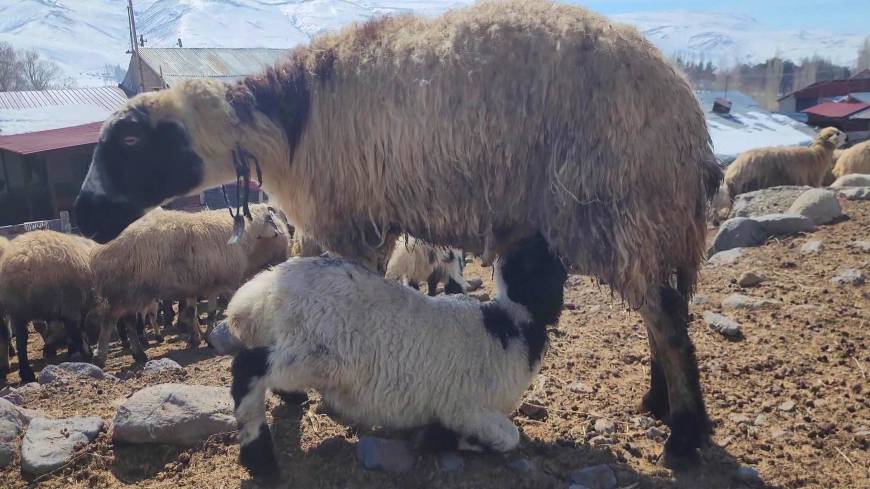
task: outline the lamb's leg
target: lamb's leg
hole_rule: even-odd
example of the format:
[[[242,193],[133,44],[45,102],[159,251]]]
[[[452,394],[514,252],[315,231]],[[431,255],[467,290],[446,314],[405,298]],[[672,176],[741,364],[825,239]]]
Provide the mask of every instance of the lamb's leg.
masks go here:
[[[267,374],[269,370],[269,348],[255,348],[242,350],[234,358],[231,369],[233,377],[231,391],[235,406],[235,416],[239,427],[240,437],[240,462],[253,477],[275,480],[281,476],[274,453],[272,439],[265,415],[265,396],[267,388]]]
[[[693,345],[687,331],[688,319],[688,304],[686,295],[665,284],[650,296],[640,311],[655,349],[652,353],[661,372],[654,375],[651,390],[653,397],[658,395],[663,383],[667,386],[669,414],[666,420],[671,428],[671,434],[665,446],[665,454],[671,463],[692,458],[708,437],[710,426],[701,393],[697,363]]]
[[[144,351],[140,342],[139,335],[137,329],[136,314],[130,314],[122,317],[121,320],[127,332],[131,353],[135,360],[140,363],[144,363],[148,361],[148,358]]]
[[[519,432],[515,424],[506,415],[493,411],[480,410],[464,413],[461,419],[449,420],[443,419],[442,424],[449,429],[455,431],[464,437],[460,444],[460,448],[466,448],[470,443],[472,447],[476,445],[500,452],[510,451],[518,446],[520,439]]]
[[[29,363],[27,348],[28,332],[26,319],[15,317],[13,323],[15,328],[16,344],[18,352],[19,368],[19,374],[21,379],[21,383],[24,384],[37,381]]]

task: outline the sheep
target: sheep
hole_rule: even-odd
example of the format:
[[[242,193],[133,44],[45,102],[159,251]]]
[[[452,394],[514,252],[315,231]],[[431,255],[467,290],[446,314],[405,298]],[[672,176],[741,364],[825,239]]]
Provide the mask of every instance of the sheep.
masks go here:
[[[0,261],[0,301],[8,313],[15,331],[20,378],[23,383],[35,382],[35,376],[30,366],[27,353],[28,323],[31,319],[58,320],[63,321],[71,349],[70,357],[82,356],[86,359],[90,357],[90,347],[81,335],[87,314],[98,304],[93,274],[90,265],[90,253],[98,247],[96,243],[83,237],[46,230],[37,230],[17,236],[9,244]],[[0,355],[5,356],[9,350],[0,347]],[[0,371],[0,380],[5,380],[6,371]],[[8,365],[7,358],[0,365]]]
[[[834,150],[846,142],[846,134],[831,126],[820,131],[810,147],[769,147],[750,150],[741,154],[725,171],[725,180],[731,199],[740,194],[773,186],[786,185],[805,185],[817,187],[821,186],[827,170],[832,166]]]
[[[351,258],[382,272],[395,237],[404,232],[432,244],[461,248],[488,262],[538,231],[576,272],[595,276],[641,312],[650,337],[651,375],[643,406],[672,427],[665,449],[668,460],[690,458],[708,437],[709,427],[691,341],[687,333],[688,304],[705,251],[706,207],[720,185],[723,173],[715,163],[703,114],[686,79],[634,28],[618,25],[581,8],[542,0],[484,1],[434,18],[405,15],[377,19],[316,37],[309,45],[296,48],[282,64],[232,84],[195,79],[133,97],[106,121],[74,209],[79,227],[100,243],[112,239],[143,213],[179,195],[188,195],[227,181],[249,181],[256,172],[272,202],[285,211],[292,225],[336,255]]]
[[[843,151],[842,155],[838,158],[836,163],[832,172],[835,177],[838,178],[848,174],[870,174],[870,140],[857,144]]]
[[[445,293],[450,294],[462,293],[468,288],[463,275],[464,261],[462,251],[454,248],[445,248],[437,247],[423,243],[415,238],[402,236],[397,239],[395,247],[388,262],[385,275],[387,279],[397,280],[418,290],[420,282],[427,282],[427,294],[434,297],[439,283],[443,283]]]
[[[92,265],[100,295],[106,302],[95,360],[97,364],[105,364],[112,325],[119,319],[128,321],[160,297],[194,298],[192,312],[180,313],[189,329],[191,346],[197,346],[202,342],[194,300],[200,294],[208,296],[235,289],[247,278],[263,268],[286,259],[288,244],[286,230],[271,208],[265,205],[251,206],[252,220],[240,243],[227,243],[233,232],[233,219],[223,210],[206,211],[194,213],[162,210],[150,213],[129,227],[117,238],[101,247],[92,257]],[[128,336],[137,362],[147,360],[133,334]]]
[[[546,241],[539,234],[518,245],[498,259],[495,274],[499,285],[495,300],[482,303],[472,299],[449,297],[430,299],[353,262],[334,258],[295,258],[259,275],[240,288],[229,304],[227,318],[231,330],[246,346],[232,361],[232,393],[240,434],[240,462],[256,477],[274,477],[278,472],[265,415],[265,393],[267,389],[294,391],[315,388],[338,414],[358,424],[399,429],[438,425],[480,445],[499,451],[508,451],[519,445],[519,432],[508,417],[539,370],[547,340],[546,326],[557,323],[563,304],[563,287],[568,275],[560,259],[549,251]]]
[[[727,185],[722,184],[711,202],[708,212],[708,221],[711,222],[714,226],[718,226],[722,221],[727,220],[731,210],[732,202]]]

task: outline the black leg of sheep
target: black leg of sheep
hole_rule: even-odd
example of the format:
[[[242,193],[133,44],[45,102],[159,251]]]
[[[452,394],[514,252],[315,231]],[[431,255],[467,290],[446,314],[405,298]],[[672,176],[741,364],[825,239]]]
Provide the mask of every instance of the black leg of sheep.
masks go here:
[[[0,385],[5,385],[6,377],[10,370],[10,357],[14,354],[11,343],[11,333],[3,315],[0,313]]]
[[[27,324],[27,320],[15,317],[13,320],[15,331],[19,362],[19,374],[21,379],[21,383],[24,384],[37,381],[35,375],[29,364],[29,360],[27,350],[28,333]]]

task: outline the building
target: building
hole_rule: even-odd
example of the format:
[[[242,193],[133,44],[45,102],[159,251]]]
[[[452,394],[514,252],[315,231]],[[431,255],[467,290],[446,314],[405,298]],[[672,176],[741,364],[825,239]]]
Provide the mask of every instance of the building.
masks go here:
[[[62,211],[70,211],[86,174],[102,124],[106,117],[126,102],[127,98],[123,91],[115,87],[60,90],[0,92],[0,226],[36,221],[59,219]]]
[[[276,65],[290,53],[292,49],[240,48],[149,48],[141,47],[132,55],[125,78],[120,87],[130,96],[142,92],[158,90],[169,87],[180,81],[190,79],[208,79],[226,82],[233,82],[261,72],[268,66]]]
[[[857,101],[845,101],[843,102],[825,102],[806,109],[802,111],[808,115],[808,123],[813,126],[821,128],[831,126],[847,132],[851,141],[866,139],[870,130],[870,103]]]
[[[825,102],[833,102],[856,93],[870,92],[870,70],[864,70],[847,79],[817,82],[801,89],[793,91],[779,99],[779,112],[790,115],[801,113],[807,109]]]

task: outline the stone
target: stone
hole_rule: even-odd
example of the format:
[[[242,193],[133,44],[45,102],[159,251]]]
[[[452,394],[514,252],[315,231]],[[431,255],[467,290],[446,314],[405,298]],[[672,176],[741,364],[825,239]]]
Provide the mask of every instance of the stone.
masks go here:
[[[737,293],[733,293],[721,301],[722,308],[758,310],[773,307],[779,304],[777,301],[766,299],[761,299],[752,297]]]
[[[870,187],[870,174],[849,174],[840,177],[831,184],[829,188],[858,187]]]
[[[742,248],[734,248],[729,250],[723,251],[716,253],[708,259],[708,263],[713,266],[730,265],[735,264],[744,253],[746,249]]]
[[[609,437],[603,435],[595,436],[589,440],[589,444],[593,447],[600,447],[604,446],[613,445],[614,441]]]
[[[830,223],[843,217],[843,213],[835,193],[829,190],[816,188],[808,190],[802,194],[796,199],[786,213],[800,215],[808,218],[816,225],[820,225]]]
[[[21,451],[21,468],[22,472],[36,476],[48,473],[62,466],[70,460],[81,447],[93,441],[102,430],[104,426],[103,420],[98,417],[74,417],[63,419],[49,419],[40,417],[32,420],[23,440]]]
[[[88,378],[100,380],[114,377],[105,373],[100,367],[89,363],[79,362],[64,362],[58,365],[48,365],[40,371],[38,379],[40,384],[46,384],[59,381],[64,381],[76,378]]]
[[[692,297],[692,298],[690,302],[694,305],[705,305],[709,303],[709,299],[705,296],[703,295],[697,294]],[[728,252],[724,252],[722,253],[726,253]]]
[[[800,251],[803,254],[818,254],[823,250],[824,246],[823,242],[820,240],[808,240],[801,246]]]
[[[849,247],[856,249],[863,252],[870,252],[870,241],[861,240],[857,241],[849,242]]]
[[[754,287],[766,281],[766,277],[762,275],[752,271],[745,271],[738,277],[737,284],[741,287],[745,288]]]
[[[741,325],[734,320],[726,316],[710,311],[704,311],[703,318],[710,328],[710,329],[730,338],[737,338],[741,336]]]
[[[235,430],[234,405],[228,388],[222,387],[168,383],[147,387],[137,392],[123,402],[119,408],[114,419],[113,441],[125,443],[161,443],[188,446],[194,445],[214,434]]]
[[[535,466],[533,462],[525,458],[520,458],[522,459],[517,459],[509,463],[508,467],[519,472],[529,473],[535,470]]]
[[[765,426],[768,424],[767,420],[767,416],[763,414],[759,414],[752,423],[756,426]]]
[[[576,381],[568,385],[568,390],[575,393],[589,394],[594,392],[593,387],[579,381]]]
[[[760,482],[761,478],[758,470],[752,467],[744,465],[738,467],[735,473],[735,479],[740,482],[746,483],[750,483]]]
[[[466,280],[467,285],[466,292],[470,292],[475,291],[481,288],[483,283],[481,278],[475,277],[471,277]]]
[[[590,489],[614,489],[617,485],[617,479],[612,469],[606,464],[602,464],[572,471],[569,475],[569,482],[573,484],[579,484]]]
[[[815,226],[811,220],[805,216],[785,214],[771,214],[753,218],[761,224],[763,231],[769,236],[788,236],[800,233],[806,233],[815,231]]]
[[[464,460],[457,452],[453,451],[439,452],[438,459],[438,466],[442,472],[457,472],[462,470],[464,466]]]
[[[25,428],[29,421],[28,417],[16,406],[8,400],[0,398],[0,468],[8,466],[12,461],[15,455],[18,451],[18,438],[20,434]]]
[[[207,343],[219,353],[225,355],[233,355],[242,349],[243,345],[240,339],[235,336],[231,331],[227,320],[222,320],[217,323],[210,334],[207,337]]]
[[[732,207],[730,217],[752,217],[785,212],[800,195],[812,187],[804,186],[778,186],[741,194],[735,197]]]
[[[849,285],[861,285],[865,283],[865,277],[862,271],[851,268],[840,271],[840,273],[831,279],[831,282],[838,286]]]
[[[404,441],[378,438],[366,436],[361,436],[356,447],[356,454],[365,470],[380,470],[393,473],[406,472],[413,468],[415,459],[408,446]]]
[[[785,412],[790,412],[794,410],[796,405],[794,401],[792,400],[787,400],[783,402],[778,406],[778,410]]]
[[[143,369],[143,372],[152,373],[166,371],[172,371],[183,370],[182,366],[170,358],[162,358],[147,361]]]
[[[569,485],[568,489],[589,489],[588,487],[580,484],[573,484]]]
[[[545,419],[548,414],[546,407],[540,405],[532,402],[524,401],[519,408],[519,412],[528,417],[532,419]]]
[[[852,188],[841,189],[838,193],[848,200],[858,200],[863,201],[870,200],[870,187],[856,187]]]
[[[735,248],[750,247],[759,246],[765,242],[767,235],[762,226],[759,222],[753,219],[745,218],[732,218],[722,224],[714,239],[708,255],[712,256],[719,252]]]
[[[655,426],[652,426],[647,429],[646,436],[650,439],[656,441],[661,441],[665,439],[667,435],[663,430]]]
[[[609,419],[604,418],[600,418],[595,421],[594,426],[595,431],[600,434],[609,434],[614,432],[616,428],[614,421]]]

